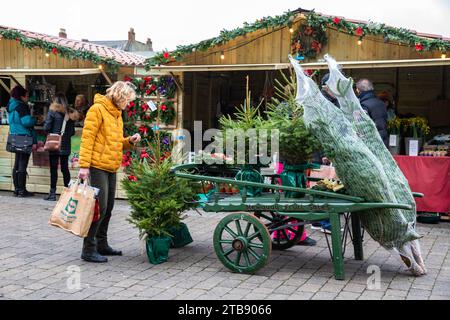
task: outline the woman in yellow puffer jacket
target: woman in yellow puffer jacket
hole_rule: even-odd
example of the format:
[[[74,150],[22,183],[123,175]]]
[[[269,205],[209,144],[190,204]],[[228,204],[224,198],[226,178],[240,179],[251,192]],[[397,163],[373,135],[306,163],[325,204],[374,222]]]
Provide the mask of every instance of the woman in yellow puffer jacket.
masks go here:
[[[80,165],[79,178],[86,179],[90,176],[91,185],[99,189],[100,221],[92,223],[87,237],[84,240],[81,258],[85,261],[99,263],[108,262],[106,256],[115,256],[122,255],[122,251],[116,251],[109,246],[107,239],[108,226],[113,208],[116,190],[116,173],[121,164],[123,149],[130,149],[134,143],[138,143],[141,139],[140,135],[136,134],[131,137],[124,138],[122,112],[130,102],[135,99],[135,92],[129,83],[119,81],[113,84],[107,91],[105,96],[97,94],[94,99],[94,103],[87,113],[83,130],[80,151]]]

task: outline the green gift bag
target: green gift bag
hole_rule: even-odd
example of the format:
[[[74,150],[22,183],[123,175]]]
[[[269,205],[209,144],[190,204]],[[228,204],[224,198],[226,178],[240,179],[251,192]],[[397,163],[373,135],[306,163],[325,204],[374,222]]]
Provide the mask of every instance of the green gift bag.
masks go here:
[[[193,240],[188,229],[187,225],[183,223],[182,222],[179,228],[171,228],[168,232],[172,235],[171,244],[170,248],[181,248],[193,242]]]
[[[155,265],[160,264],[167,262],[168,258],[171,241],[171,237],[162,236],[164,237],[151,237],[146,240],[146,248],[148,259],[150,263]]]

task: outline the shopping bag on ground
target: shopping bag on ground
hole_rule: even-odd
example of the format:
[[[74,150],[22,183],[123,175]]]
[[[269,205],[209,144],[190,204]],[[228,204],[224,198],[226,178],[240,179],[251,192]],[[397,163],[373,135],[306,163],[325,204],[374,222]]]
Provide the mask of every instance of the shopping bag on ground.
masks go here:
[[[91,225],[93,220],[95,205],[95,197],[94,190],[89,187],[87,183],[81,184],[79,182],[73,183],[69,188],[65,188],[58,201],[51,215],[49,224],[63,229],[73,234],[83,238],[87,237]]]

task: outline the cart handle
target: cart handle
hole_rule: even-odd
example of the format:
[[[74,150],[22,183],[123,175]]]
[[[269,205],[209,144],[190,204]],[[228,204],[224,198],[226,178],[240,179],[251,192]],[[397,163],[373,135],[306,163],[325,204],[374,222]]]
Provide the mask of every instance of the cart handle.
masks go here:
[[[424,194],[422,193],[412,192],[414,193],[412,193],[415,198],[424,198]]]
[[[174,172],[177,177],[193,180],[202,181],[206,181],[220,183],[226,183],[244,187],[255,187],[276,190],[290,191],[332,198],[334,198],[356,202],[364,202],[365,199],[358,197],[332,193],[328,192],[309,189],[300,188],[284,186],[280,185],[276,185],[244,181],[208,176],[195,175],[178,172]]]

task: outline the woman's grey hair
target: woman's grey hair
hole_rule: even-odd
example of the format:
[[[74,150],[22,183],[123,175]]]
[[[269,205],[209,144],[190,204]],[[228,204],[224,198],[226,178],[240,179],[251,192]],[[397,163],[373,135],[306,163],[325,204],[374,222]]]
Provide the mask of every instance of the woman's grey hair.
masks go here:
[[[357,82],[356,87],[360,92],[374,91],[374,86],[372,82],[370,80],[366,79],[361,79]]]
[[[106,96],[117,106],[119,105],[120,101],[124,100],[131,101],[135,100],[136,96],[135,90],[131,84],[127,82],[120,81],[116,81],[110,88],[108,88],[106,92]]]

